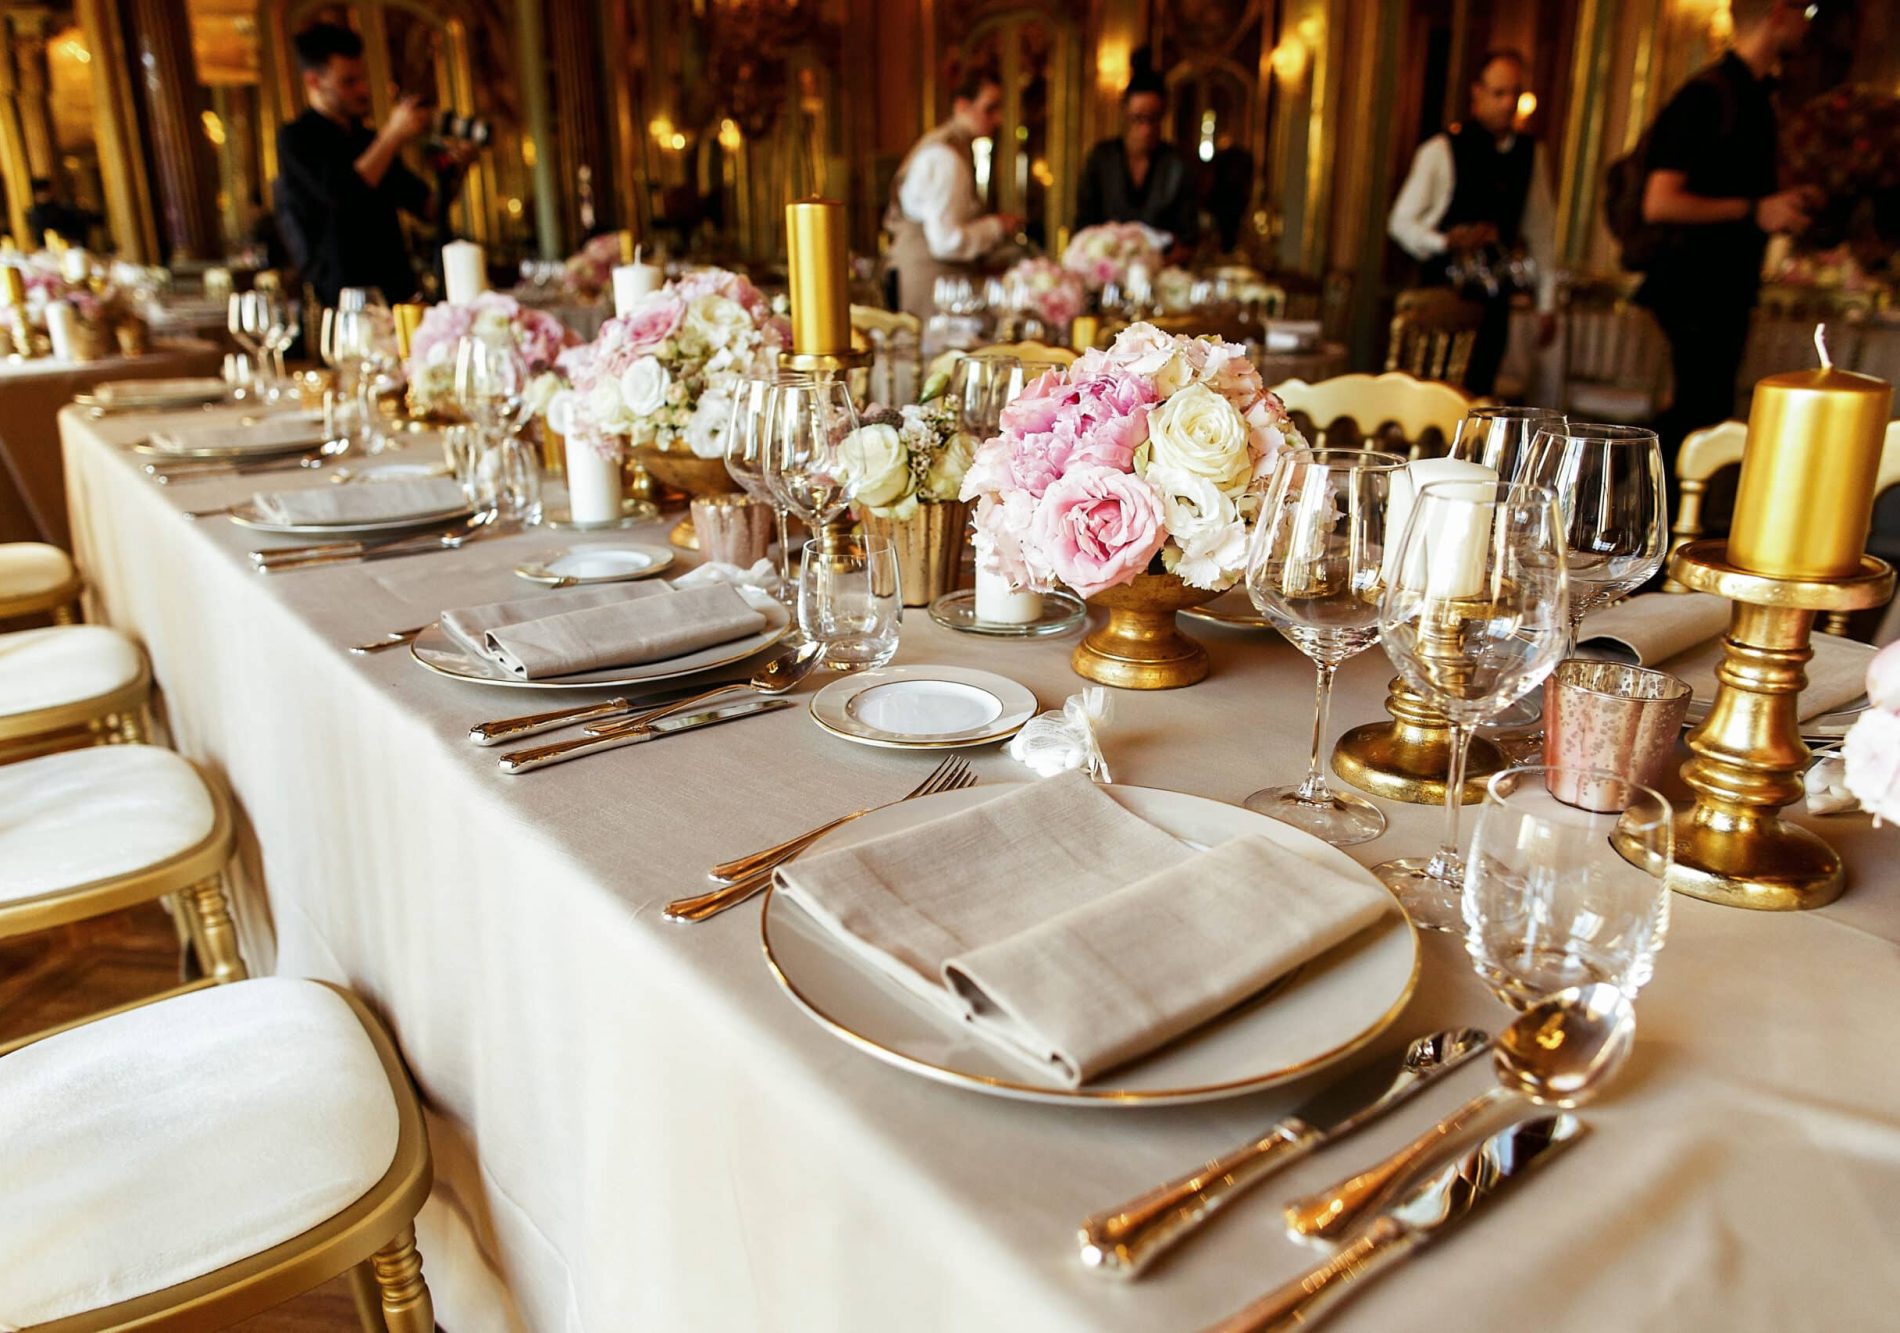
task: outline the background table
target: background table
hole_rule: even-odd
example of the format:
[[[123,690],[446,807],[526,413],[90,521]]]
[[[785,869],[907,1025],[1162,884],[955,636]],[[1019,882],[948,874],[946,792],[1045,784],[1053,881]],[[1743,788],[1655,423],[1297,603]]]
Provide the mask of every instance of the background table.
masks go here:
[[[147,354],[137,358],[113,357],[79,364],[43,359],[18,363],[0,362],[0,541],[39,540],[70,546],[67,505],[62,482],[57,414],[75,395],[115,379],[147,379],[218,374],[222,353],[210,343],[191,340],[155,343]]]
[[[567,534],[537,532],[425,557],[260,577],[244,561],[256,535],[176,512],[230,502],[255,486],[233,479],[156,489],[121,449],[152,421],[63,417],[80,552],[105,616],[147,642],[178,744],[231,784],[242,818],[243,937],[254,966],[350,982],[390,1021],[428,1105],[438,1185],[422,1220],[422,1248],[443,1326],[455,1330],[1191,1330],[1224,1315],[1313,1260],[1281,1236],[1276,1205],[1392,1148],[1487,1083],[1483,1068],[1466,1069],[1399,1115],[1271,1183],[1138,1285],[1102,1281],[1075,1262],[1077,1220],[1258,1133],[1306,1094],[1298,1087],[1200,1107],[1120,1111],[1025,1106],[940,1087],[879,1063],[823,1033],[780,994],[761,960],[755,908],[686,928],[661,919],[664,901],[701,886],[707,864],[912,786],[938,758],[855,747],[823,735],[799,708],[509,779],[463,738],[472,722],[550,706],[547,696],[437,678],[397,652],[352,658],[343,646],[428,617],[450,599],[528,591],[507,572],[523,554],[569,543]],[[1770,917],[1679,899],[1656,977],[1641,997],[1635,1058],[1608,1100],[1586,1113],[1596,1132],[1516,1196],[1340,1311],[1340,1330],[1842,1330],[1886,1326],[1900,1296],[1900,1071],[1890,1039],[1900,996],[1900,833],[1855,817],[1824,822],[1855,872],[1849,895],[1812,915]],[[1302,767],[1311,709],[1311,667],[1275,636],[1195,626],[1213,656],[1213,677],[1187,691],[1119,695],[1107,749],[1118,780],[1235,800]],[[898,660],[982,666],[1022,680],[1051,708],[1082,684],[1066,666],[1073,639],[1011,644],[955,635],[912,613]],[[1377,1049],[1441,1026],[1506,1022],[1451,936],[1427,935],[1417,997]],[[1376,649],[1342,671],[1334,715],[1340,727],[1376,716],[1390,668]],[[1391,805],[1392,832],[1351,852],[1364,863],[1431,845],[1437,812]],[[1022,779],[1026,772],[993,748],[973,754],[985,783]]]

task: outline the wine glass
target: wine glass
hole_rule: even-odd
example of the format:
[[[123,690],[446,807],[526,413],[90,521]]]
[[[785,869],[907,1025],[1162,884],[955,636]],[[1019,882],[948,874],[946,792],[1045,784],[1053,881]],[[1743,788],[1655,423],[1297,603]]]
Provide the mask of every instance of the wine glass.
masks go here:
[[[1418,492],[1381,604],[1379,623],[1384,649],[1408,684],[1448,716],[1452,734],[1443,843],[1431,857],[1396,859],[1373,868],[1421,927],[1455,929],[1463,872],[1459,848],[1459,819],[1466,758],[1474,727],[1537,685],[1555,666],[1569,645],[1568,588],[1562,527],[1555,499],[1545,488],[1521,484],[1464,481],[1430,484]]]
[[[789,510],[786,502],[775,492],[766,475],[767,413],[770,390],[784,377],[750,377],[740,381],[733,393],[730,423],[724,439],[724,457],[728,472],[748,496],[773,508],[776,520],[779,546],[779,599],[791,604],[797,596],[790,574]]]
[[[842,456],[842,441],[858,428],[859,417],[846,384],[838,378],[801,377],[774,382],[767,391],[763,473],[773,494],[816,533],[842,516],[853,496],[856,483]]]
[[[1021,392],[1024,385],[1024,372],[1021,362],[1013,356],[997,354],[976,354],[960,358],[953,366],[945,394],[955,413],[958,427],[975,445],[989,440],[999,432],[1001,411]]]
[[[1665,883],[1673,858],[1673,810],[1662,795],[1623,776],[1598,770],[1565,770],[1533,766],[1503,771],[1491,777],[1473,835],[1462,898],[1466,949],[1479,975],[1503,1001],[1522,1011],[1550,993],[1575,985],[1612,983],[1632,999],[1653,974],[1654,958],[1667,934],[1670,895]],[[1554,791],[1588,788],[1605,809],[1587,809],[1559,800]]]
[[[1657,435],[1653,430],[1614,424],[1580,423],[1546,425],[1535,439],[1525,479],[1550,489],[1559,499],[1571,586],[1571,622],[1573,630],[1588,613],[1613,603],[1647,582],[1662,566],[1667,546],[1663,463]]]
[[[373,454],[383,448],[386,442],[376,427],[376,395],[386,386],[397,365],[393,326],[389,323],[389,311],[366,306],[358,309],[337,309],[326,322],[324,358],[341,371],[348,370],[357,401],[358,427],[364,452]]]
[[[251,368],[251,372],[242,388],[250,393],[262,376],[261,341],[263,331],[256,317],[255,300],[258,294],[254,292],[234,292],[227,299],[227,330],[243,354],[243,363]]]
[[[1562,428],[1566,420],[1564,413],[1555,409],[1537,407],[1479,406],[1470,409],[1460,423],[1448,451],[1448,456],[1490,467],[1505,481],[1538,480],[1523,473],[1539,434],[1548,430]]]
[[[1370,451],[1292,449],[1279,455],[1248,550],[1246,587],[1256,607],[1317,666],[1317,697],[1309,769],[1301,783],[1256,791],[1242,802],[1246,807],[1299,827],[1339,846],[1379,837],[1387,825],[1383,813],[1372,803],[1329,787],[1321,761],[1334,676],[1340,663],[1378,641],[1388,499],[1394,477],[1405,469],[1404,458]]]

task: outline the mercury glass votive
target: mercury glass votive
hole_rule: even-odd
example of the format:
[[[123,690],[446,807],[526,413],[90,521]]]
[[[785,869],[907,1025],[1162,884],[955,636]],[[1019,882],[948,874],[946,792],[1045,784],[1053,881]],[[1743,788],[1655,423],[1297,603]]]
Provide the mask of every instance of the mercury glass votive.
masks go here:
[[[1544,762],[1564,789],[1552,788],[1552,795],[1569,804],[1596,811],[1616,809],[1615,800],[1628,798],[1629,783],[1655,787],[1669,768],[1693,693],[1688,683],[1666,673],[1618,663],[1570,659],[1559,664],[1544,683]],[[1613,774],[1628,781],[1592,787],[1589,772]]]
[[[770,507],[744,496],[732,494],[694,498],[690,505],[692,524],[697,535],[699,553],[706,559],[748,568],[768,555],[774,524],[774,514]]]

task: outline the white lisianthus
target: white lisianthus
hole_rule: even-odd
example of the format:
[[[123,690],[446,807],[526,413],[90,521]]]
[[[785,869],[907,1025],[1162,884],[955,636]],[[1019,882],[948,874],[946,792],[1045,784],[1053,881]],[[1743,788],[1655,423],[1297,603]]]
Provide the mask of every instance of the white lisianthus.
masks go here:
[[[1164,565],[1190,586],[1206,589],[1223,589],[1231,585],[1245,566],[1247,531],[1233,502],[1212,480],[1185,470],[1156,463],[1150,465],[1144,479],[1159,493],[1170,543],[1163,551]]]
[[[908,452],[897,429],[887,424],[875,424],[861,427],[846,437],[840,447],[841,468],[846,476],[856,481],[855,500],[882,515],[909,500],[914,503],[913,478],[908,465]]]
[[[726,434],[729,428],[731,411],[731,399],[724,389],[709,388],[702,392],[697,405],[685,428],[685,437],[689,447],[696,457],[709,459],[723,457]]]
[[[637,360],[620,376],[618,388],[626,413],[635,417],[645,417],[666,405],[670,378],[665,368],[658,359],[648,356]]]
[[[545,415],[549,428],[563,437],[576,434],[577,423],[576,414],[582,410],[581,398],[574,390],[563,388],[554,393],[548,403]]]
[[[685,313],[684,322],[685,330],[715,352],[737,349],[752,328],[752,320],[743,307],[733,300],[714,294],[706,294],[691,302]]]
[[[612,378],[602,378],[586,396],[585,405],[586,416],[604,433],[613,434],[625,433],[628,424],[620,384]]]
[[[938,501],[952,501],[958,498],[966,475],[973,462],[972,438],[962,431],[954,432],[928,467],[922,488],[925,498]]]
[[[559,375],[551,372],[546,372],[533,378],[529,383],[525,397],[527,406],[532,416],[541,417],[547,414],[556,398],[564,392]]]
[[[1236,497],[1250,484],[1252,465],[1248,450],[1248,426],[1228,400],[1198,382],[1181,389],[1149,413],[1149,466],[1177,469],[1211,481],[1225,496]]]

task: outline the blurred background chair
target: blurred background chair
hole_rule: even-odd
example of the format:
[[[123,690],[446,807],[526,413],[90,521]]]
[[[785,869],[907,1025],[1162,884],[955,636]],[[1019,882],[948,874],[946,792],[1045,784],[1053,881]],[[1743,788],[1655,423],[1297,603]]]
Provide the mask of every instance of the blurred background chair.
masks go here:
[[[1484,315],[1483,307],[1462,299],[1448,288],[1420,288],[1399,293],[1390,328],[1385,370],[1402,371],[1420,379],[1438,381],[1462,388],[1477,335]]]
[[[1395,371],[1377,375],[1347,374],[1312,384],[1292,379],[1273,387],[1313,447],[1377,447],[1416,458],[1445,451],[1474,400],[1457,388]]]

